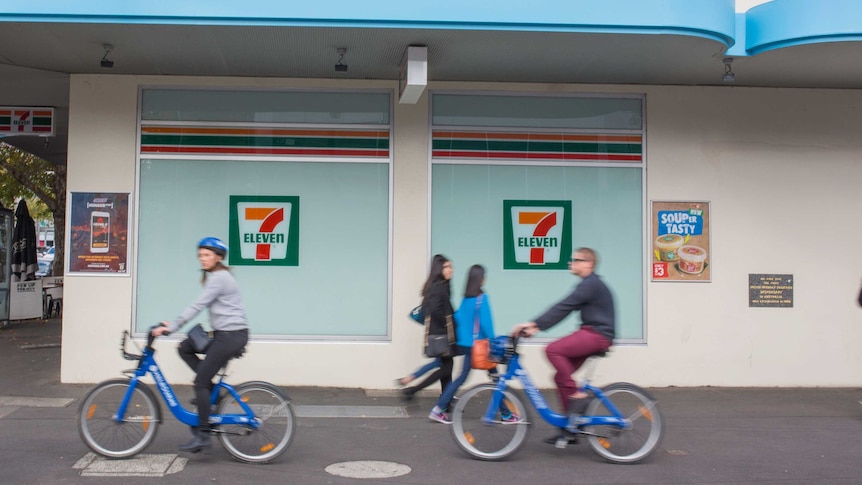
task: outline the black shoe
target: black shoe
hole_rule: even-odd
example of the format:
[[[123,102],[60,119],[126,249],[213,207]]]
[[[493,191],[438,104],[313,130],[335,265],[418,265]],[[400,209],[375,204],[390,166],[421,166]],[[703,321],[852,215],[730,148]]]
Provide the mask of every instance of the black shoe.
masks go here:
[[[191,427],[193,438],[190,442],[179,446],[179,450],[181,451],[193,453],[206,452],[212,447],[210,431],[202,431],[195,427]]]
[[[404,402],[408,402],[412,401],[415,396],[415,392],[413,388],[407,387],[400,389],[401,395],[401,397]]]

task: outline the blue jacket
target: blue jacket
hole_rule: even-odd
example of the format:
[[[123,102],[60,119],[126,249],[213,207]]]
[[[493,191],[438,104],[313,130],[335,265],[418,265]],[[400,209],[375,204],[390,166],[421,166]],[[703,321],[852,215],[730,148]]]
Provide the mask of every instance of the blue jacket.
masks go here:
[[[463,347],[473,347],[475,319],[477,304],[477,298],[481,298],[479,310],[479,327],[478,338],[493,338],[495,337],[490,304],[488,295],[483,293],[480,297],[470,297],[464,298],[459,309],[457,311],[454,316],[456,323],[456,345]]]

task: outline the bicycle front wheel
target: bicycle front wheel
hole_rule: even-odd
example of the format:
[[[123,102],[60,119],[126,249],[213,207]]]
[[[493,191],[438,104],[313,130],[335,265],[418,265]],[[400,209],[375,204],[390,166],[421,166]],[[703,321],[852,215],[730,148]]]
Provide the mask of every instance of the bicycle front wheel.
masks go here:
[[[123,458],[132,456],[144,450],[154,439],[160,420],[159,408],[152,391],[142,383],[138,382],[132,394],[122,418],[117,421],[116,416],[121,403],[129,388],[130,381],[126,379],[115,379],[101,383],[88,392],[80,404],[76,418],[79,434],[87,446],[96,453],[109,458]]]
[[[612,463],[636,463],[649,457],[658,447],[663,435],[664,423],[655,398],[643,389],[633,384],[625,383],[614,383],[601,390],[630,424],[624,428],[613,426],[587,426],[584,430],[592,434],[588,436],[589,445],[599,455]],[[600,399],[595,399],[588,405],[586,416],[610,416],[614,415]]]
[[[256,429],[243,425],[219,425],[218,438],[227,451],[237,460],[248,463],[267,463],[284,453],[295,435],[296,421],[294,409],[287,395],[277,386],[264,382],[249,382],[238,385],[235,389],[241,401],[250,407],[261,426]],[[243,410],[232,394],[226,394],[218,401],[218,414],[245,414]]]
[[[450,428],[454,440],[463,451],[475,458],[488,461],[497,461],[507,458],[519,450],[524,444],[529,428],[527,418],[527,409],[514,392],[508,389],[503,391],[504,395],[500,408],[495,411],[492,422],[486,422],[483,418],[489,408],[496,389],[495,384],[482,384],[468,390],[462,394],[452,410],[452,424]],[[510,420],[503,420],[504,415]]]

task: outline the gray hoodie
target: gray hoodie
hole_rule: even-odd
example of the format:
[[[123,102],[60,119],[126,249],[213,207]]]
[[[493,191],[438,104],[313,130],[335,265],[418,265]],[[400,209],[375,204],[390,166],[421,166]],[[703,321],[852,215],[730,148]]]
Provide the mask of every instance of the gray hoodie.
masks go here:
[[[210,318],[212,329],[218,331],[228,331],[248,329],[249,327],[240,291],[233,275],[226,269],[207,273],[207,278],[202,292],[196,300],[188,307],[169,326],[168,330],[172,333],[176,331],[205,308],[209,308]]]

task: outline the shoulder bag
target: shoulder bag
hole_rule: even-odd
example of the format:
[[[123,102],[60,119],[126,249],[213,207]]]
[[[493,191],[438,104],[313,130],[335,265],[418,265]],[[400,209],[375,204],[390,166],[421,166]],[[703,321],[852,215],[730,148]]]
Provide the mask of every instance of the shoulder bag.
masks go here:
[[[447,357],[454,356],[454,331],[451,315],[446,315],[446,323],[447,333],[442,335],[430,335],[430,316],[425,316],[425,343],[424,352],[426,356],[431,358],[440,357]]]
[[[212,339],[209,334],[203,328],[201,324],[197,324],[189,331],[187,335],[192,347],[196,353],[205,354],[212,341]]]
[[[474,318],[474,326],[473,335],[474,339],[471,354],[471,366],[473,369],[486,370],[490,370],[498,364],[490,359],[490,344],[488,338],[481,339],[477,339],[480,327],[480,320],[481,294],[477,299],[476,311]]]

